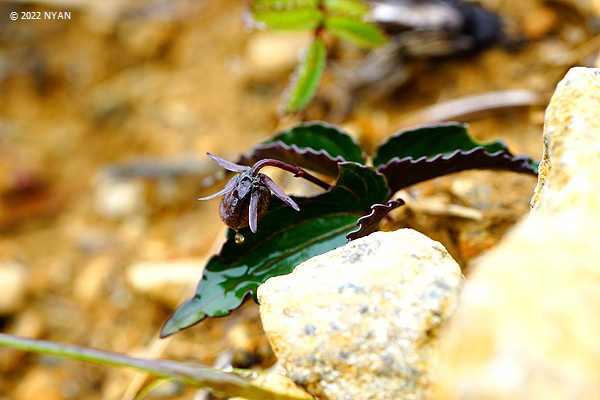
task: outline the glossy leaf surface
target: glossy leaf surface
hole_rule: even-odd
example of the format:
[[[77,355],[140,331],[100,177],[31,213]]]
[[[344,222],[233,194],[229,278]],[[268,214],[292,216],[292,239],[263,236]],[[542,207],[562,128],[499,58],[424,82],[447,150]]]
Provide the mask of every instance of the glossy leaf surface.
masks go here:
[[[403,131],[390,137],[379,147],[374,158],[374,166],[387,177],[392,193],[407,186],[440,176],[469,169],[498,169],[537,175],[537,163],[527,156],[523,155],[516,156],[511,153],[503,142],[480,143],[471,138],[466,129],[466,125],[457,123],[449,123],[422,127]]]
[[[458,150],[467,151],[480,146],[484,146],[489,153],[494,153],[498,151],[506,150],[506,145],[500,141],[497,141],[486,144],[476,141],[469,135],[466,124],[452,122],[439,124],[422,126],[408,129],[399,132],[389,137],[380,145],[375,154],[373,162],[376,168],[386,163],[395,158],[403,159],[401,158],[409,157],[416,160],[422,157],[433,157],[439,154],[448,154]]]
[[[320,195],[308,198],[293,198],[300,207],[300,212],[296,212],[278,199],[273,199],[269,211],[260,222],[258,232],[252,235],[248,229],[241,229],[240,233],[246,237],[242,245],[234,242],[235,231],[228,230],[227,240],[219,254],[211,258],[197,287],[195,296],[181,304],[162,329],[161,336],[165,337],[197,323],[206,317],[223,316],[240,306],[246,296],[256,293],[257,287],[271,277],[290,273],[295,266],[309,258],[326,252],[347,242],[346,234],[356,229],[356,222],[361,216],[370,213],[372,205],[384,202],[389,195],[386,179],[372,168],[350,162],[339,163],[340,173],[335,186]]]

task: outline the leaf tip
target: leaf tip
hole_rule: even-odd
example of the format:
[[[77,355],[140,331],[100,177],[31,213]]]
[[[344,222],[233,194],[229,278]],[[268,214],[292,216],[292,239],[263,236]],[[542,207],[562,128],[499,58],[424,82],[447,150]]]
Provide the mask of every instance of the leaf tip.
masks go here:
[[[161,330],[159,334],[159,338],[163,339],[179,331],[179,329],[174,327],[174,324],[170,323],[171,321],[172,320],[168,320],[164,325]]]
[[[197,312],[193,304],[195,297],[193,297],[184,301],[174,312],[168,320],[164,324],[159,334],[159,338],[165,338],[182,330],[200,322],[208,315],[203,312]]]

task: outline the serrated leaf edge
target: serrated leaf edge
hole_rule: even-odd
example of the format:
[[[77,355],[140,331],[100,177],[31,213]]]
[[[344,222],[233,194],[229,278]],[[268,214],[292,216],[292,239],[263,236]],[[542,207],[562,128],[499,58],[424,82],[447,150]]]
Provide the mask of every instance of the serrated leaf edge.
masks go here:
[[[518,155],[514,155],[507,150],[501,150],[494,153],[489,153],[483,144],[472,149],[465,151],[458,149],[450,153],[440,153],[432,157],[423,156],[417,159],[414,159],[409,156],[403,158],[397,157],[390,160],[385,164],[379,166],[375,169],[379,172],[386,169],[393,163],[405,162],[410,160],[411,164],[415,164],[423,162],[434,162],[441,158],[447,160],[448,160],[456,156],[460,153],[461,155],[468,156],[473,153],[482,151],[491,157],[505,156],[505,158],[515,160],[516,162],[521,161],[527,166],[526,168],[522,166],[523,169],[537,175],[537,170],[529,166],[529,162],[534,160],[530,157],[524,154]],[[479,169],[477,168],[464,168],[467,169]],[[485,170],[489,168],[481,168]]]
[[[372,205],[369,214],[365,215],[357,220],[356,225],[359,227],[355,230],[350,232],[345,236],[349,240],[355,240],[366,235],[358,235],[363,228],[364,221],[368,219],[373,217],[378,211],[383,209],[387,209],[386,214],[390,211],[398,207],[405,205],[405,201],[400,198],[397,199],[392,199],[388,200],[386,204],[376,204]],[[367,235],[371,233],[370,231]]]
[[[493,153],[489,153],[486,148],[482,146],[478,146],[466,152],[460,149],[448,154],[441,153],[431,158],[424,156],[416,160],[409,157],[400,158],[396,157],[384,165],[377,167],[377,171],[383,174],[387,178],[390,183],[390,189],[395,192],[404,188],[427,180],[457,172],[474,169],[483,170],[502,170],[521,173],[526,173],[537,176],[539,170],[535,167],[531,166],[530,162],[537,163],[532,158],[526,155],[512,155],[507,150],[503,150]],[[448,161],[452,158],[458,156],[469,156],[477,153],[483,153],[491,158],[502,158],[513,163],[514,168],[472,167],[467,167],[444,173],[426,179],[420,180],[398,187],[392,187],[393,180],[388,177],[387,169],[394,163],[402,163],[407,162],[414,166],[420,163],[431,163],[441,160]]]

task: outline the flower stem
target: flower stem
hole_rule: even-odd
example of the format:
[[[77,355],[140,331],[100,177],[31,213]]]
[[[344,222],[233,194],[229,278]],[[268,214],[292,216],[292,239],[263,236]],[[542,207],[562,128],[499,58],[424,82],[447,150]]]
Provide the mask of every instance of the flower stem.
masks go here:
[[[326,190],[330,189],[330,185],[313,175],[309,173],[300,167],[294,164],[290,164],[279,160],[266,158],[268,159],[262,159],[254,164],[250,171],[250,176],[255,176],[261,168],[268,166],[276,167],[287,171],[293,173],[295,177],[302,178],[323,188]]]

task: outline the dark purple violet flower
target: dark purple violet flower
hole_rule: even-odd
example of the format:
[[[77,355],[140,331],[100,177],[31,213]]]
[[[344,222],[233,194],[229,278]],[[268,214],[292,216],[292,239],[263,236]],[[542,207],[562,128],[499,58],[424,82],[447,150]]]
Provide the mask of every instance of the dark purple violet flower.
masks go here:
[[[259,161],[252,167],[243,166],[233,163],[211,154],[207,153],[210,158],[229,171],[238,172],[226,185],[222,190],[210,196],[198,200],[208,200],[219,196],[223,196],[220,206],[220,217],[227,226],[235,230],[249,226],[251,231],[255,233],[257,229],[257,223],[267,212],[272,192],[283,201],[298,212],[300,207],[280,188],[266,175],[258,172],[260,168],[269,165],[283,167],[279,164],[285,164],[285,170],[295,169],[291,172],[298,172],[299,167],[291,166],[280,161],[267,159]],[[243,242],[243,237],[238,234],[235,241]]]

